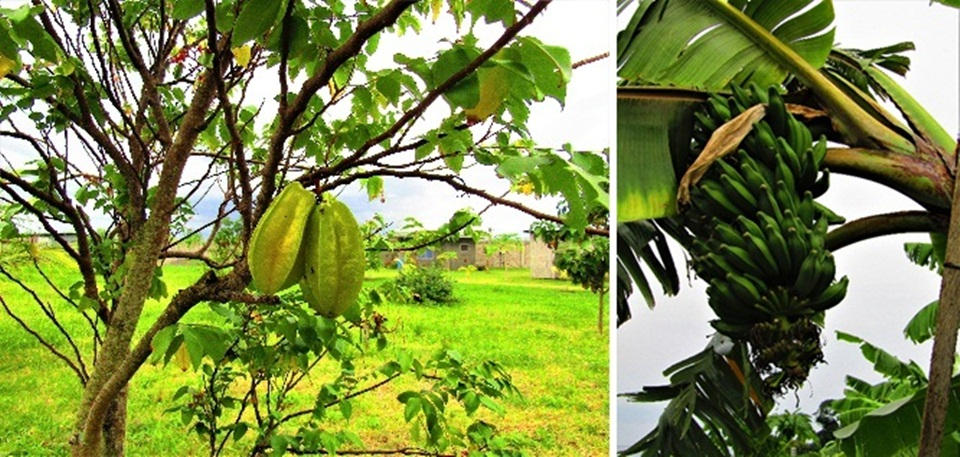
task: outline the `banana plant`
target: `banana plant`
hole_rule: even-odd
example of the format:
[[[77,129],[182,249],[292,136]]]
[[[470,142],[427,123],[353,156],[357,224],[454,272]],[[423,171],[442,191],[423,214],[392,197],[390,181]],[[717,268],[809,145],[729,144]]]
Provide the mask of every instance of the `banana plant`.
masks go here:
[[[622,83],[620,107],[633,103],[628,109],[621,108],[618,123],[618,222],[622,226],[633,218],[655,218],[657,225],[668,219],[681,226],[687,216],[686,237],[698,235],[689,222],[689,209],[677,213],[678,203],[674,196],[689,189],[683,182],[694,172],[693,183],[699,178],[683,155],[691,153],[686,144],[705,151],[702,156],[716,154],[700,165],[702,169],[725,162],[709,143],[729,142],[731,151],[761,135],[761,124],[775,124],[774,91],[766,101],[761,93],[754,98],[766,113],[755,117],[739,135],[728,135],[723,125],[715,125],[698,141],[698,130],[711,122],[680,115],[694,100],[715,93],[739,95],[745,88],[774,86],[781,93],[791,115],[808,131],[831,141],[817,167],[878,182],[900,192],[919,203],[925,211],[881,214],[839,225],[823,235],[823,250],[833,251],[862,240],[893,233],[929,232],[946,239],[943,283],[919,451],[921,457],[939,455],[947,406],[960,310],[960,271],[949,266],[960,264],[960,221],[950,215],[960,214],[954,202],[957,141],[887,72],[904,75],[910,62],[898,53],[912,48],[908,42],[866,51],[835,49],[833,41],[834,10],[830,0],[620,0],[619,11],[633,15],[618,37],[618,74]],[[713,246],[698,247],[680,240],[684,249],[694,255],[694,268],[701,277],[709,268],[697,265],[697,254],[708,257]],[[618,283],[646,283],[642,270],[622,268]],[[734,117],[721,103],[706,102],[706,112]],[[889,113],[877,100],[891,100],[906,123]],[[638,238],[627,242],[628,252],[641,252]],[[666,108],[663,93],[672,93],[676,104]],[[813,326],[823,319],[822,313],[809,316]],[[618,259],[622,266],[624,249],[618,247]],[[624,128],[632,123],[643,127]]]

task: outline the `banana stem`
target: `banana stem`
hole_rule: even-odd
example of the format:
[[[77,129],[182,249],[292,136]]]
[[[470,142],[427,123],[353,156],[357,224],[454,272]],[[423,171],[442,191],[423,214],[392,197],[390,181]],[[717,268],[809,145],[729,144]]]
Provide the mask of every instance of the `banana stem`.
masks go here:
[[[884,125],[864,110],[791,48],[782,42],[769,31],[752,20],[725,0],[707,0],[706,3],[723,16],[731,24],[750,38],[771,57],[794,74],[808,87],[813,91],[839,124],[838,129],[844,136],[850,138],[857,146],[877,147],[907,154],[913,154],[915,150],[913,143]]]
[[[907,155],[884,150],[853,148],[830,148],[827,152],[823,165],[831,171],[859,177],[883,184],[902,193],[926,207],[945,210],[950,208],[953,180],[943,163],[926,157]]]
[[[945,231],[949,222],[946,215],[921,211],[904,211],[864,217],[847,223],[827,233],[825,240],[825,248],[830,251],[834,251],[860,241],[886,235],[906,233],[922,232]]]

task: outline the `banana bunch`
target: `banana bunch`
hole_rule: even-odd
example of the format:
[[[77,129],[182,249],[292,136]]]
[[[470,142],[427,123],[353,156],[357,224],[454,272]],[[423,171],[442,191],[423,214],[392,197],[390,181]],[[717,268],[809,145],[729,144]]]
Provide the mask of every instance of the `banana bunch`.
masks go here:
[[[815,201],[829,186],[829,172],[821,169],[826,152],[826,138],[820,137],[816,143],[805,125],[790,115],[779,92],[774,88],[765,91],[753,84],[747,91],[734,87],[734,96],[727,98],[713,95],[695,115],[694,150],[702,147],[715,129],[751,106],[762,103],[767,105],[766,114],[741,144],[741,149],[714,162],[703,178],[691,190],[691,207],[685,210],[685,224],[697,236],[690,250],[694,269],[708,284],[709,304],[718,317],[712,324],[720,332],[749,342],[754,363],[774,393],[797,387],[806,379],[809,368],[822,360],[818,322],[823,312],[839,303],[845,295],[848,283],[846,276],[835,282],[835,261],[823,243],[829,224],[843,223],[843,218]]]
[[[362,240],[358,224],[347,206],[331,198],[317,204],[314,194],[306,190],[296,181],[285,187],[266,210],[252,234],[248,251],[248,261],[254,288],[265,294],[273,294],[299,283],[304,299],[318,313],[330,318],[340,315],[356,302],[363,281],[365,262]]]

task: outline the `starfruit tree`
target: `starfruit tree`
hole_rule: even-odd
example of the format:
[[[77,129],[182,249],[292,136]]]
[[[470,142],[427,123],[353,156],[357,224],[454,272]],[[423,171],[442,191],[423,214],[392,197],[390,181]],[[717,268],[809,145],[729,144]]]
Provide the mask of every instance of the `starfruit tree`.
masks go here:
[[[620,1],[620,12],[629,18],[617,39],[618,87],[618,323],[631,318],[627,298],[635,289],[652,305],[651,274],[667,294],[677,292],[680,282],[667,237],[680,243],[694,275],[708,284],[705,301],[716,317],[710,324],[718,332],[703,351],[666,369],[671,383],[624,395],[630,400],[669,401],[656,428],[622,453],[649,455],[768,455],[764,444],[772,434],[767,417],[778,398],[803,386],[812,367],[823,362],[821,331],[830,309],[842,303],[849,281],[836,267],[832,253],[853,243],[888,234],[928,231],[931,237],[930,251],[945,262],[928,384],[925,378],[922,432],[907,436],[905,426],[886,452],[930,456],[955,446],[943,426],[955,420],[947,415],[960,307],[956,269],[950,265],[960,256],[960,227],[954,202],[957,142],[895,79],[909,70],[909,59],[900,54],[913,48],[907,42],[869,50],[843,49],[834,44],[834,9],[830,0],[770,1],[756,0]],[[830,173],[840,173],[880,183],[914,200],[923,210],[888,213],[847,221],[816,200],[830,187]],[[895,417],[909,417],[906,399],[887,405],[883,415],[902,409]],[[869,426],[834,438],[865,439]],[[843,416],[854,431],[862,414]],[[844,448],[848,455],[864,455],[861,446]],[[898,112],[897,117],[880,104],[887,99]],[[920,413],[911,417],[920,431]]]
[[[355,303],[318,304],[327,317],[307,307],[297,287],[269,294],[296,281],[287,236],[276,236],[286,219],[276,216],[255,250],[249,249],[255,229],[280,192],[296,183],[331,207],[345,186],[362,186],[374,200],[382,195],[388,177],[426,181],[586,233],[605,237],[608,228],[589,224],[585,215],[606,203],[606,156],[540,147],[527,128],[535,103],[563,103],[575,66],[568,51],[523,33],[552,3],[494,0],[317,2],[297,0],[40,0],[0,4],[0,194],[5,242],[19,239],[19,232],[42,231],[69,259],[79,278],[75,284],[23,280],[25,274],[49,279],[42,262],[0,266],[4,278],[31,298],[15,302],[0,297],[6,315],[74,373],[78,382],[73,424],[57,448],[76,456],[124,456],[126,441],[130,381],[147,362],[176,361],[202,382],[180,389],[171,404],[191,430],[203,437],[210,455],[318,454],[517,455],[520,451],[487,421],[447,422],[453,411],[501,410],[494,400],[515,390],[508,375],[494,362],[468,361],[447,350],[423,359],[404,356],[368,373],[353,365],[358,352],[386,344],[376,291],[361,292]],[[422,388],[398,397],[399,416],[412,424],[411,446],[400,449],[372,449],[349,430],[330,425],[328,411],[337,408],[344,418],[352,415],[352,399],[400,378],[413,378]],[[564,216],[537,210],[509,194],[493,194],[461,171],[486,166],[506,181],[527,183],[538,196],[558,196],[571,207]],[[319,362],[336,373],[315,392],[311,407],[296,411],[288,395]],[[164,262],[185,258],[205,265],[205,272],[192,285],[169,291],[163,278]],[[333,226],[338,236],[357,237],[357,224],[339,208],[331,224],[291,211],[294,226]],[[202,306],[221,317],[217,324],[181,323],[182,316]],[[403,43],[427,32],[439,37],[426,51]],[[35,330],[39,323],[20,317],[36,306],[51,332]],[[268,267],[259,288],[249,287],[254,263]],[[306,247],[324,243],[322,234],[303,231]],[[348,242],[352,272],[359,261],[355,239]],[[159,313],[143,312],[151,298],[165,303]],[[458,212],[448,226],[458,230],[469,225]],[[304,256],[318,266],[326,247]],[[285,270],[272,271],[271,262],[284,257]],[[316,208],[300,194],[303,209]],[[60,325],[66,318],[80,326]]]

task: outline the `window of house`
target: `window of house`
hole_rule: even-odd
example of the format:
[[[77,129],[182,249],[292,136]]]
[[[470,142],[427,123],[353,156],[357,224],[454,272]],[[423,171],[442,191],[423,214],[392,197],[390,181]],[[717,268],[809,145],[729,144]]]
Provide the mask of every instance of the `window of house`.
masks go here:
[[[466,244],[462,244],[460,245],[461,251],[467,251],[468,249],[468,245]]]

